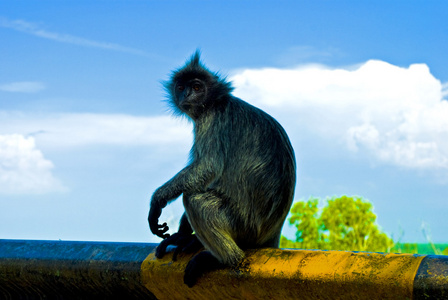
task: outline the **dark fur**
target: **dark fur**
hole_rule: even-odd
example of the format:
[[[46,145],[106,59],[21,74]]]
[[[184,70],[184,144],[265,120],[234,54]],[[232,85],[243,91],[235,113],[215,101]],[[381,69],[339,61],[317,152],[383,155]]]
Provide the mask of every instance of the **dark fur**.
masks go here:
[[[196,52],[184,67],[174,72],[171,79],[165,85],[171,99],[171,103],[176,113],[185,114],[194,122],[194,143],[192,147],[190,163],[169,181],[154,192],[148,219],[152,233],[166,239],[158,246],[156,257],[161,257],[165,254],[167,245],[178,245],[175,255],[181,251],[190,252],[198,250],[203,245],[206,250],[196,255],[188,264],[184,280],[191,287],[204,272],[224,266],[236,266],[243,260],[245,248],[278,247],[282,226],[292,203],[296,178],[296,172],[294,152],[286,133],[276,120],[261,110],[231,95],[232,86],[216,73],[210,72],[200,61],[199,52]],[[163,207],[182,194],[185,211],[177,233],[171,236],[165,233],[168,229],[166,223],[159,225],[158,221]],[[192,80],[203,84],[203,88],[196,91],[188,86]]]

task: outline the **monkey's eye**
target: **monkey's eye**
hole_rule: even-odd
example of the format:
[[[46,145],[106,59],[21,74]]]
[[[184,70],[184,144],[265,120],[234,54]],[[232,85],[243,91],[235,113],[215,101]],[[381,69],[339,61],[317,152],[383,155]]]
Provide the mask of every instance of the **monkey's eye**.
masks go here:
[[[185,86],[183,85],[178,85],[177,88],[179,91],[183,91],[185,88]]]
[[[192,88],[196,91],[199,91],[201,89],[201,85],[199,84],[193,84]]]

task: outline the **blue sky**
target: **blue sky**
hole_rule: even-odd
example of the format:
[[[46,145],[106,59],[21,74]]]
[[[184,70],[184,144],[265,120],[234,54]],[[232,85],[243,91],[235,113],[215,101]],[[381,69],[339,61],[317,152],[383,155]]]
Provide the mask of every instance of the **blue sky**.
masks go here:
[[[448,4],[443,1],[140,1],[4,1],[0,2],[0,174],[0,238],[157,242],[146,224],[149,199],[153,191],[185,165],[191,143],[191,123],[171,117],[166,105],[160,81],[167,79],[171,70],[181,66],[197,47],[201,49],[204,62],[210,69],[219,71],[233,81],[236,95],[270,113],[286,128],[295,149],[298,163],[298,179],[295,199],[358,194],[374,204],[380,227],[398,241],[425,242],[422,225],[434,242],[447,242],[448,188]],[[162,217],[174,227],[182,212],[182,201],[175,201],[167,208]]]

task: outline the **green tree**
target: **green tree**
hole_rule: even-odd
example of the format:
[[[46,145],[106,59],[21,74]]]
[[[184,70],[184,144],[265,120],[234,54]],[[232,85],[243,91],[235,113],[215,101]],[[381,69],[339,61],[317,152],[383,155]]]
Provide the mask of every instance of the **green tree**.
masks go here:
[[[307,202],[300,201],[295,203],[291,210],[291,217],[288,219],[289,223],[295,225],[297,229],[296,236],[296,241],[292,244],[287,242],[286,237],[281,240],[281,247],[294,245],[298,248],[336,250],[366,251],[389,252],[394,243],[386,234],[381,231],[376,223],[376,216],[372,210],[373,208],[371,203],[359,197],[353,197],[343,196],[338,198],[334,197],[326,200],[326,206],[319,210],[318,206],[319,202],[319,198],[310,198]]]
[[[289,219],[289,224],[295,224],[297,229],[296,236],[296,242],[299,248],[310,249],[320,249],[322,242],[322,234],[320,230],[319,231],[318,214],[319,211],[318,206],[319,198],[311,198],[306,202],[299,202],[295,203],[291,209],[291,216]]]

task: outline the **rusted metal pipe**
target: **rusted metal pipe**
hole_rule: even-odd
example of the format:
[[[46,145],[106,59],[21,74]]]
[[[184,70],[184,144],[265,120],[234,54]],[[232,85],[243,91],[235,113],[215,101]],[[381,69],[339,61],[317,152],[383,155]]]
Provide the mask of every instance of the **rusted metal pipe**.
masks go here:
[[[86,242],[56,241],[9,240],[0,240],[0,299],[156,299],[153,294],[141,284],[141,263],[154,250],[155,244],[127,243]]]
[[[192,289],[183,284],[183,276],[185,267],[192,255],[179,255],[177,261],[173,262],[171,253],[160,259],[154,257],[155,244],[86,242],[0,240],[0,299],[38,299],[42,298],[61,299],[109,299],[113,298],[132,299],[315,299],[448,299],[448,256],[426,256],[407,254],[395,254],[337,251],[262,249],[247,251],[245,260],[238,268],[218,270],[201,278]]]
[[[183,271],[191,256],[178,257],[178,261],[172,263],[170,255],[158,260],[151,253],[142,265],[143,284],[159,299],[322,299],[448,299],[448,256],[424,256],[408,254],[375,253],[340,251],[263,249],[262,249],[246,252],[246,258],[240,268],[216,271],[200,279],[197,285],[190,289],[182,283]]]

